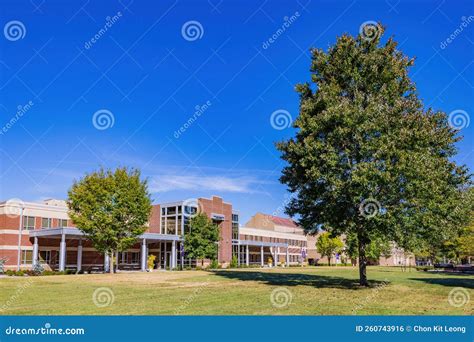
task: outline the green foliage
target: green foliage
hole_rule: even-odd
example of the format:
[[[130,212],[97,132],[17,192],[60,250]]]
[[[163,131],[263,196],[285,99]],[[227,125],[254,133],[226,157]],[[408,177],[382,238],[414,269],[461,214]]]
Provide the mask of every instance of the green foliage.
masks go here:
[[[26,272],[28,271],[23,270],[6,270],[5,273],[5,275],[10,276],[23,276],[28,273]]]
[[[374,263],[377,263],[381,256],[382,257],[388,258],[391,256],[392,248],[392,244],[388,240],[381,237],[373,237],[370,242],[367,246],[366,251],[366,255],[368,259]],[[359,256],[358,249],[358,245],[357,234],[351,233],[346,236],[346,243],[345,252],[351,259],[355,259]]]
[[[306,232],[314,234],[320,229],[339,235],[353,233],[357,235],[361,285],[367,285],[365,250],[374,238],[381,236],[408,250],[412,250],[426,240],[442,240],[456,235],[457,230],[465,223],[467,210],[464,204],[463,189],[471,182],[466,166],[458,166],[453,159],[456,153],[455,143],[461,139],[449,124],[446,113],[425,108],[418,96],[415,85],[409,78],[409,69],[415,61],[403,55],[392,38],[382,43],[384,28],[378,25],[378,31],[373,40],[343,34],[326,52],[321,49],[312,49],[312,85],[307,83],[296,86],[300,96],[300,114],[294,122],[296,137],[276,144],[288,166],[283,169],[281,180],[294,195],[285,210],[291,216],[297,215]]]
[[[230,268],[237,268],[238,266],[238,260],[236,255],[233,255],[231,261],[229,265]]]
[[[195,259],[217,259],[217,242],[219,238],[219,227],[215,224],[203,213],[200,213],[190,219],[190,232],[185,236],[184,245],[185,252],[188,258]]]
[[[211,269],[218,269],[220,265],[219,264],[217,260],[215,259],[213,259],[210,264],[209,267]]]
[[[140,172],[135,169],[119,168],[113,171],[101,169],[87,175],[79,181],[75,181],[68,193],[68,199],[69,215],[74,223],[88,238],[99,252],[113,256],[116,251],[124,251],[136,243],[137,237],[145,231],[151,210],[151,202],[147,187],[147,182],[140,179]],[[113,264],[110,269],[113,270]]]
[[[459,254],[461,258],[470,258],[468,257],[474,258],[474,221],[462,231],[461,235],[457,238],[458,248]]]
[[[341,253],[343,249],[344,245],[342,241],[341,241],[339,237],[333,237],[327,232],[323,232],[318,238],[316,242],[316,246],[317,250],[322,256],[326,256],[328,259],[328,263],[330,267],[331,264],[331,257],[336,253]]]

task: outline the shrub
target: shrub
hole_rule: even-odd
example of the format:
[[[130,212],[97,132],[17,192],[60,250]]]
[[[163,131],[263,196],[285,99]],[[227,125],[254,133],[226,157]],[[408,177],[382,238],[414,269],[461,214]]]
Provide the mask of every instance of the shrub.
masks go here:
[[[238,261],[237,256],[233,255],[231,261],[229,265],[230,268],[237,268],[238,266]]]
[[[434,270],[434,266],[417,266],[416,269],[418,271],[422,271],[426,272],[430,270]]]
[[[215,259],[213,259],[210,264],[209,267],[211,269],[217,269],[219,268],[219,264],[217,260]]]
[[[4,273],[8,276],[12,276],[16,274],[16,271],[12,270],[8,270]]]

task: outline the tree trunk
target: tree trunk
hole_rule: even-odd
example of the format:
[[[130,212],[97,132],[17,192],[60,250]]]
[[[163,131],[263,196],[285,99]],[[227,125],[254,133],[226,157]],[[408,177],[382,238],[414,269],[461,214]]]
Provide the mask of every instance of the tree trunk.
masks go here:
[[[112,275],[114,272],[114,253],[113,250],[110,254],[109,261],[110,259],[109,264],[109,271]]]
[[[359,234],[358,238],[359,260],[359,280],[360,286],[368,286],[367,276],[366,272],[367,262],[366,251],[367,241]]]
[[[326,256],[328,257],[328,266],[331,266],[331,259],[330,255]]]

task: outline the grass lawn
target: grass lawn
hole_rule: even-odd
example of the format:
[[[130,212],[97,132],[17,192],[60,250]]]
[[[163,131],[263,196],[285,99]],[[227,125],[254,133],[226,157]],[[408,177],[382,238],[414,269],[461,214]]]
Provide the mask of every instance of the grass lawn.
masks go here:
[[[0,314],[20,315],[24,314],[41,315],[113,315],[117,314],[130,315],[188,315],[245,315],[352,315],[386,314],[395,315],[415,314],[428,315],[474,315],[474,276],[465,276],[427,273],[413,270],[404,272],[397,268],[383,267],[370,267],[367,272],[373,286],[369,288],[359,288],[357,284],[358,274],[356,267],[306,267],[305,268],[221,270],[216,272],[192,271],[137,273],[27,277],[0,277]],[[449,304],[448,297],[451,290],[454,300],[466,298],[467,303],[458,307]],[[94,304],[94,291],[96,291],[96,301],[99,305]]]

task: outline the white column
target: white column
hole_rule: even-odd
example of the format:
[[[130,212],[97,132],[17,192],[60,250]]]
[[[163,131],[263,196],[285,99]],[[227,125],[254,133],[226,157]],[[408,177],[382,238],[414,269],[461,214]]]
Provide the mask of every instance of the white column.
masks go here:
[[[82,255],[83,249],[82,242],[82,238],[80,238],[78,243],[77,256],[77,271],[81,271],[82,269]]]
[[[59,271],[63,271],[65,270],[66,262],[66,235],[63,233],[61,237],[60,250],[59,270]]]
[[[262,245],[260,249],[261,263],[262,268],[264,265],[264,248]]]
[[[104,256],[104,272],[109,272],[110,270],[110,257],[108,253],[107,252]]]
[[[240,260],[240,256],[241,258],[240,254],[241,246],[239,242],[238,247],[237,255],[238,259],[238,265],[239,267],[241,263]]]
[[[141,271],[145,272],[146,271],[147,257],[147,248],[146,239],[142,239],[141,252]]]
[[[172,242],[171,260],[171,264],[170,269],[176,268],[176,242],[174,239]]]
[[[286,267],[289,267],[289,248],[287,244],[286,251]]]
[[[249,246],[247,243],[246,248],[246,265],[249,266]]]
[[[277,264],[278,254],[277,247],[274,247],[274,265],[276,268]]]
[[[36,237],[34,237],[33,254],[33,266],[36,266],[38,263],[38,238]]]

